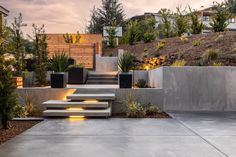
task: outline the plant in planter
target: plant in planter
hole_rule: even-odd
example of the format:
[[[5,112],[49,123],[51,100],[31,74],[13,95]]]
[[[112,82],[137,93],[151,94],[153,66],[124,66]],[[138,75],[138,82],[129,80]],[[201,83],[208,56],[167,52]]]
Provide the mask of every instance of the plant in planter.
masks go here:
[[[68,59],[69,61],[69,57],[63,52],[61,53],[55,53],[52,58],[49,62],[49,66],[53,72],[51,75],[51,88],[65,88],[66,86],[66,77],[65,72],[68,68],[69,64]]]
[[[119,75],[119,87],[122,88],[132,88],[132,73],[129,73],[133,66],[133,64],[134,56],[130,53],[127,52],[125,53],[119,58],[118,62],[118,66],[121,72]]]
[[[78,64],[80,65],[73,65],[69,66],[68,71],[68,83],[71,84],[84,84],[86,81],[87,77],[87,73],[88,73],[87,69],[85,69],[83,64]]]

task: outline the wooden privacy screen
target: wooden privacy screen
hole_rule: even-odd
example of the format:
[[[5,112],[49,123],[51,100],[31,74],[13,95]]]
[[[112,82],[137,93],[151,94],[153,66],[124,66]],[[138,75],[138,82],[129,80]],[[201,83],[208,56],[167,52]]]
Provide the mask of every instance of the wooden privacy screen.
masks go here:
[[[70,44],[66,43],[64,39],[63,34],[47,34],[47,48],[49,57],[53,57],[51,56],[55,53],[59,53],[63,52],[67,54],[76,61],[76,64],[80,64],[80,63],[84,64],[85,68],[92,69],[94,69],[95,63],[94,64],[96,54],[101,54],[102,50],[102,35],[90,34],[81,34],[81,38],[79,43],[74,44]]]

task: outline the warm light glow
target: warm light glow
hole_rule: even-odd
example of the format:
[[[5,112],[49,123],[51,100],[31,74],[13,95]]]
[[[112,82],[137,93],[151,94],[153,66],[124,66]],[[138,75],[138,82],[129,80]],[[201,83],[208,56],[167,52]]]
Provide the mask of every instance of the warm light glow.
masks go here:
[[[145,70],[149,70],[150,69],[148,65],[146,65],[145,68]]]
[[[82,102],[89,103],[95,103],[99,101],[96,100],[87,100]]]
[[[67,108],[68,111],[83,111],[85,109],[79,108]]]
[[[85,118],[85,116],[68,116],[71,118]]]

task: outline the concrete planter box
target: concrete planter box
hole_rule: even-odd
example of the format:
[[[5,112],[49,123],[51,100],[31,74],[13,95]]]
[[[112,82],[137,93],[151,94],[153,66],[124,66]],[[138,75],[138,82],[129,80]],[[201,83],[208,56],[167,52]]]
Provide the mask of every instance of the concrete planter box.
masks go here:
[[[51,74],[51,88],[65,88],[66,86],[66,76],[64,72],[59,72],[61,73],[55,73]]]
[[[132,88],[133,75],[130,73],[120,73],[119,76],[119,88]]]
[[[87,69],[83,68],[78,68],[74,67],[76,68],[70,68],[68,71],[68,84],[85,84],[87,77],[88,72]]]

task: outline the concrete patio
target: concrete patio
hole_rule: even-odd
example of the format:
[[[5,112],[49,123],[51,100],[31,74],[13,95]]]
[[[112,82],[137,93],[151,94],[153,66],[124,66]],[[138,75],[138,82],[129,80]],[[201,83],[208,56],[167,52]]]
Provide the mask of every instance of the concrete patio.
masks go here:
[[[218,113],[192,113],[176,112],[170,114],[175,118],[171,119],[121,119],[117,118],[107,119],[90,119],[79,121],[75,121],[67,119],[59,119],[45,120],[29,130],[0,146],[0,156],[3,157],[85,157],[224,157],[228,156],[232,157],[236,156],[236,112]]]

